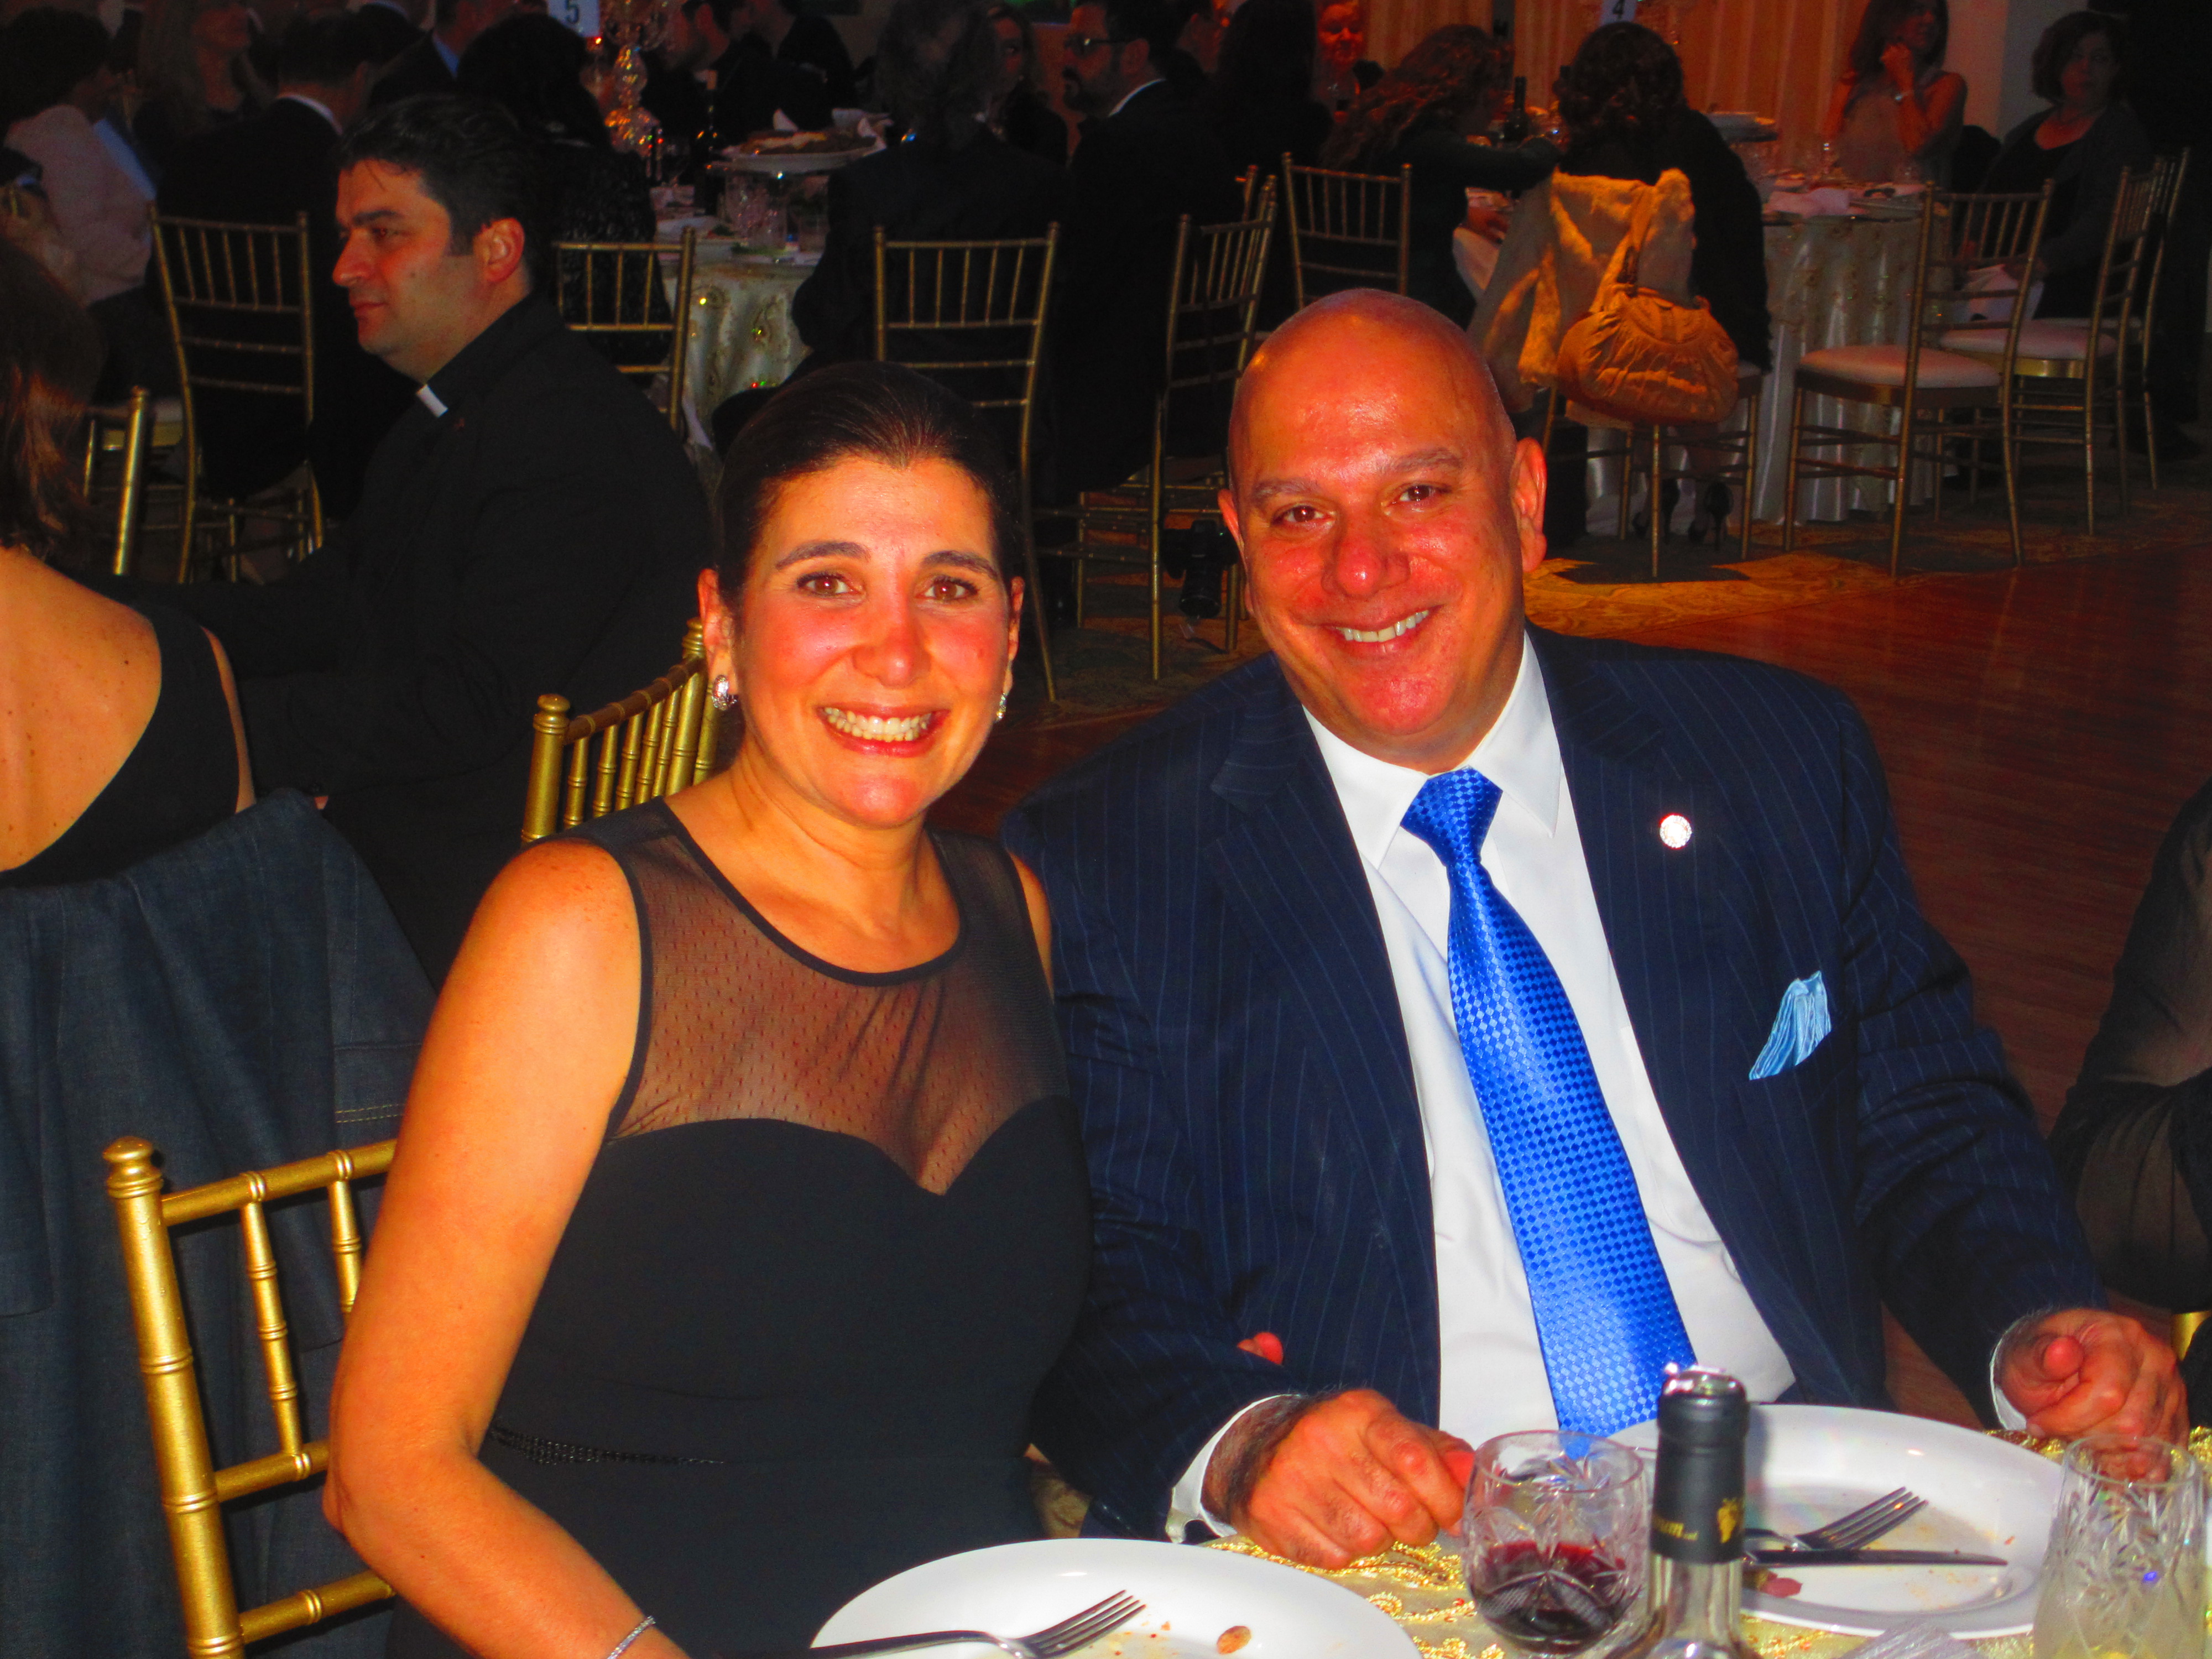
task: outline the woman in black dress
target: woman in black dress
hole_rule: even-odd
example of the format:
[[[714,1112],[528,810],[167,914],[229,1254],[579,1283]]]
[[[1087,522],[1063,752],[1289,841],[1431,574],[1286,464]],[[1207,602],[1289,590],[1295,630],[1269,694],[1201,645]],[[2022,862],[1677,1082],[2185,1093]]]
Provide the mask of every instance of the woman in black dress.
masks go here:
[[[0,239],[0,708],[9,712],[0,738],[0,889],[98,880],[204,833],[253,801],[237,702],[226,660],[210,635],[162,605],[139,611],[96,595],[52,566],[84,566],[104,552],[107,528],[88,514],[78,491],[84,400],[100,364],[97,328],[29,255]]]
[[[737,757],[709,781],[525,852],[489,892],[445,989],[421,1059],[332,1402],[331,1515],[403,1597],[392,1654],[602,1659],[652,1616],[632,1659],[802,1645],[835,1608],[872,1583],[935,1556],[1040,1535],[1023,1464],[1032,1394],[1071,1329],[1088,1271],[1088,1188],[1042,966],[1048,926],[1040,888],[994,843],[925,829],[924,814],[974,761],[1010,684],[1022,592],[1005,574],[1018,532],[1014,484],[975,411],[906,368],[855,362],[809,375],[770,402],[725,465],[723,559],[700,580],[712,686],[743,711]]]
[[[1993,193],[2031,193],[2051,181],[2052,191],[2038,261],[2046,277],[2038,317],[2086,318],[2094,304],[2096,278],[2123,170],[2141,171],[2153,161],[2154,147],[2148,134],[2119,95],[2126,41],[2124,19],[2085,10],[2063,16],[2046,28],[2032,58],[2033,90],[2052,107],[2021,122],[2008,135],[1979,188]]]

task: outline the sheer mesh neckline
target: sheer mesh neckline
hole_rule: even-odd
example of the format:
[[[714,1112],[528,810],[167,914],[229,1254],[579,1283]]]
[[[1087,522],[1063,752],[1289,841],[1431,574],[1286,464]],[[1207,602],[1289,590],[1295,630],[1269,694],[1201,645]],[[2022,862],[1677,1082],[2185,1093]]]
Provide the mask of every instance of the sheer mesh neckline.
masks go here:
[[[967,908],[945,863],[935,830],[924,828],[954,903],[957,924],[955,939],[945,951],[921,963],[899,969],[873,972],[847,968],[815,955],[784,933],[743,893],[702,848],[679,816],[661,799],[654,799],[649,808],[662,814],[704,873],[769,942],[801,965],[841,982],[859,987],[895,986],[942,972],[952,965],[963,953],[970,930]]]
[[[643,957],[638,1042],[629,1080],[610,1117],[610,1139],[621,1139],[689,1124],[774,1120],[867,1141],[921,1188],[943,1196],[998,1128],[1031,1102],[1067,1092],[1048,994],[1018,872],[1000,847],[972,836],[932,830],[931,843],[955,905],[959,930],[947,949],[926,961],[888,972],[861,972],[824,961],[781,933],[709,857],[673,811],[660,803],[576,832],[599,842],[626,871],[638,906]]]

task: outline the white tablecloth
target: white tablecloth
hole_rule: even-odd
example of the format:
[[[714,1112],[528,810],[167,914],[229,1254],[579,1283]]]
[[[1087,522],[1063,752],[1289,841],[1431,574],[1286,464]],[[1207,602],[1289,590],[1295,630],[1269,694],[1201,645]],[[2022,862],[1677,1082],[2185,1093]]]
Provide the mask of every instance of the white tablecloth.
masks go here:
[[[1838,345],[1904,342],[1919,227],[1917,220],[1820,217],[1765,228],[1765,249],[1774,368],[1765,383],[1754,517],[1779,523],[1785,498],[1790,404],[1796,364],[1809,352]],[[1877,479],[1807,481],[1800,489],[1798,520],[1841,520],[1848,509],[1887,512],[1887,487]],[[1820,398],[1808,405],[1808,419],[1864,430],[1891,430],[1896,416],[1887,409]],[[1820,451],[1821,456],[1881,465],[1883,451]]]
[[[703,425],[721,401],[739,390],[781,384],[805,353],[791,319],[791,299],[814,268],[781,258],[754,256],[731,257],[719,249],[702,249],[694,270],[693,319],[687,359],[687,396]]]

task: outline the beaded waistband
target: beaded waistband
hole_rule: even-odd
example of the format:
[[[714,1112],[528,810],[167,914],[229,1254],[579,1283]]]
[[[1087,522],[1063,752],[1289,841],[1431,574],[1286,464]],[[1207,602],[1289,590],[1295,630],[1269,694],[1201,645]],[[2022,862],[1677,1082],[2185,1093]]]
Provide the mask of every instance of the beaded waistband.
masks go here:
[[[546,1466],[612,1463],[667,1466],[725,1467],[725,1460],[609,1449],[517,1432],[495,1421],[487,1431],[488,1441],[517,1453],[532,1462]]]

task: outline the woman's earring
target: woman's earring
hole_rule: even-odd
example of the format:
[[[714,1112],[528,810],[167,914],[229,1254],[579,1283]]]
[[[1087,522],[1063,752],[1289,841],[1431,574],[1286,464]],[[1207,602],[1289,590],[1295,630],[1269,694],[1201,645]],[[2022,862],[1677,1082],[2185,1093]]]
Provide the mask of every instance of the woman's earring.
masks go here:
[[[1009,695],[1009,690],[1002,690],[998,702],[994,719],[994,724],[1002,721],[1006,715]]]
[[[709,693],[710,701],[718,712],[726,713],[737,705],[738,699],[731,677],[726,674],[716,675],[712,682]]]

